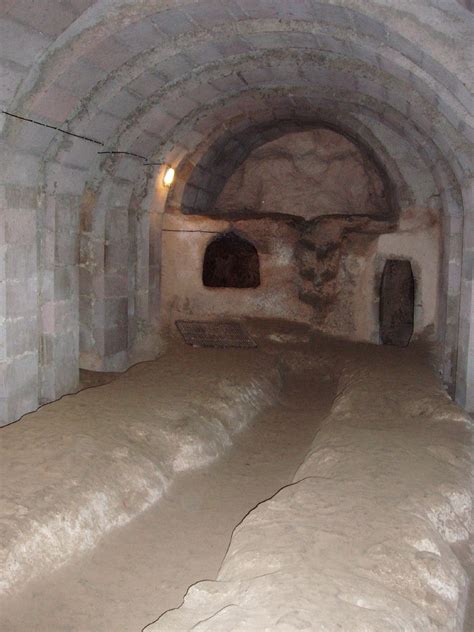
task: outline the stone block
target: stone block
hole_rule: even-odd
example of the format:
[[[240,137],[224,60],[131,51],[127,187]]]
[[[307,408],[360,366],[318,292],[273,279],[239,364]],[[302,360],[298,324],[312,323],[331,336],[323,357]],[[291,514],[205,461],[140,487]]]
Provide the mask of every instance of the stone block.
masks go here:
[[[188,18],[184,12],[178,9],[167,9],[169,10],[162,11],[152,17],[152,21],[162,34],[175,36],[193,31],[196,27],[194,23]]]
[[[74,299],[68,300],[56,300],[54,303],[54,315],[55,319],[54,328],[54,336],[63,335],[66,331],[73,331],[78,330],[78,300]]]
[[[107,371],[118,372],[124,371],[129,368],[129,360],[128,351],[124,350],[111,356],[106,356],[103,361],[102,368],[103,371]]]
[[[152,159],[157,147],[159,147],[162,141],[159,134],[161,133],[159,130],[154,128],[156,133],[146,131],[135,140],[129,147],[129,151],[136,153],[146,159]]]
[[[209,212],[211,209],[212,196],[207,192],[199,189],[195,204],[195,209],[202,212]]]
[[[36,209],[38,202],[38,189],[34,187],[11,186],[7,185],[5,188],[5,200],[6,208],[18,210],[31,209]]]
[[[78,296],[79,286],[79,276],[77,266],[73,265],[68,265],[64,266],[56,266],[54,273],[54,298],[59,301],[66,300],[71,300]]]
[[[129,91],[125,90],[121,90],[118,94],[104,104],[102,105],[102,109],[118,118],[123,119],[130,115],[133,111],[139,107],[141,100]]]
[[[61,164],[57,162],[50,161],[47,165],[47,172],[48,184],[55,187],[59,192],[81,195],[84,189],[85,181],[87,174],[81,170],[72,166]]]
[[[127,297],[128,293],[128,275],[126,274],[121,275],[115,274],[109,274],[105,276],[105,298],[112,298]]]
[[[212,80],[210,84],[218,90],[225,93],[230,92],[241,90],[246,86],[245,82],[236,73],[232,73]]]
[[[17,63],[26,67],[30,66],[41,53],[50,43],[51,39],[40,33],[29,29],[23,25],[15,21],[8,19],[0,19],[0,31],[1,53],[3,58]]]
[[[144,169],[143,160],[132,157],[124,156],[120,158],[120,159],[117,165],[116,172],[116,177],[127,180],[132,183],[136,183],[135,182],[143,173]]]
[[[222,57],[226,57],[240,55],[245,54],[250,52],[253,48],[250,43],[242,38],[230,38],[227,40],[217,42],[217,48],[220,53]]]
[[[148,131],[158,136],[162,136],[169,132],[179,121],[166,112],[155,106],[143,115],[140,121],[140,126],[144,131]]]
[[[128,298],[124,297],[120,298],[108,298],[104,299],[105,317],[105,322],[108,328],[122,327],[126,327],[128,320]]]
[[[249,85],[258,85],[272,81],[274,76],[272,70],[268,67],[263,66],[261,67],[256,67],[254,68],[250,67],[243,70],[239,73]]]
[[[53,299],[44,302],[41,306],[40,313],[41,328],[44,335],[48,335],[53,336],[55,332],[56,325],[55,304]]]
[[[170,114],[176,117],[183,118],[190,114],[194,109],[198,107],[197,103],[186,96],[180,95],[182,96],[170,96],[166,97],[160,101],[160,107],[161,107]]]
[[[127,211],[133,189],[133,185],[128,182],[118,182],[116,181],[113,186],[110,193],[108,202],[110,207],[112,210],[114,217],[117,217],[119,214],[127,216]]]
[[[77,169],[87,170],[93,163],[99,159],[98,151],[104,150],[102,146],[77,138],[73,138],[72,140],[68,140],[67,144],[57,153],[57,160],[61,162],[61,167],[68,166]],[[102,142],[102,137],[94,139]],[[84,179],[83,175],[80,180]],[[105,136],[103,140],[107,140]],[[60,186],[64,186],[62,182]]]
[[[28,279],[35,275],[37,267],[36,252],[36,247],[33,243],[29,245],[9,245],[6,252],[5,265],[6,278],[13,280],[23,280]]]
[[[189,208],[194,208],[196,201],[198,193],[198,189],[191,186],[187,186],[184,192],[182,199],[182,206]]]
[[[43,334],[40,336],[39,353],[39,364],[42,366],[47,365],[51,365],[53,361],[54,357],[53,348],[54,350],[54,336],[51,334]]]
[[[57,134],[55,130],[33,124],[32,123],[24,122],[18,129],[14,138],[16,147],[22,151],[27,151],[36,154],[42,154],[46,149]]]
[[[24,185],[28,187],[37,182],[40,166],[40,161],[38,157],[25,153],[21,153],[16,151],[5,143],[0,143],[0,181],[7,184],[20,186]]]
[[[79,357],[78,334],[72,331],[68,331],[62,335],[56,337],[54,343],[54,358],[55,380],[55,399],[76,389],[79,383]]]
[[[247,18],[247,16],[242,9],[237,3],[237,0],[226,0],[225,6],[227,11],[232,18],[236,20],[242,20]]]
[[[84,354],[89,353],[93,351],[100,352],[101,350],[97,345],[92,330],[88,324],[82,322],[80,323],[79,340],[79,344],[80,352]]]
[[[26,75],[26,70],[21,66],[13,62],[0,60],[0,102],[8,112],[8,105],[13,98],[17,88]]]
[[[222,93],[214,86],[208,83],[198,83],[195,87],[189,88],[188,86],[186,93],[189,98],[200,103],[206,103],[213,100]]]
[[[205,65],[216,61],[222,59],[223,55],[222,54],[217,46],[211,43],[206,43],[199,46],[192,48],[186,55],[190,60],[194,66]]]
[[[56,236],[54,232],[47,229],[43,229],[41,233],[39,245],[39,255],[41,259],[41,265],[43,270],[52,270],[54,267],[56,262],[55,249],[55,242]]]
[[[159,34],[151,21],[139,21],[130,25],[118,32],[115,36],[118,42],[119,42],[126,47],[131,55],[135,55],[145,50],[157,47],[162,36]]]
[[[41,269],[40,273],[39,284],[39,298],[40,304],[49,300],[53,300],[54,296],[54,269]]]
[[[129,84],[128,88],[141,97],[147,98],[162,88],[165,82],[163,78],[156,75],[150,72],[145,72]]]
[[[174,81],[180,76],[189,72],[194,66],[193,60],[181,53],[173,55],[161,61],[155,66],[154,71],[161,77],[168,81]]]
[[[84,59],[95,66],[107,72],[110,72],[124,64],[129,59],[130,55],[128,48],[113,37],[108,37],[110,38],[101,40],[100,43],[84,56]]]
[[[312,50],[317,48],[317,42],[316,38],[312,33],[296,32],[289,32],[284,34],[284,38],[283,38],[287,45],[293,48],[307,48]]]
[[[203,28],[208,29],[218,24],[224,23],[229,21],[230,16],[223,3],[218,0],[208,0],[204,3],[197,3],[187,6],[185,10],[188,17],[196,24]]]
[[[5,236],[7,243],[17,245],[30,245],[36,242],[36,210],[7,209],[5,212]]]
[[[59,124],[65,121],[77,106],[79,103],[79,98],[75,95],[62,88],[58,84],[53,84],[44,91],[35,96],[30,104],[29,111],[32,117],[40,117],[54,123]]]
[[[84,94],[89,93],[92,89],[100,80],[104,78],[104,71],[87,60],[79,59],[69,66],[66,72],[59,77],[57,81],[59,86],[75,96],[83,98]]]
[[[28,352],[35,352],[37,347],[36,319],[34,316],[29,318],[23,318],[12,320],[7,320],[5,324],[6,344],[6,354],[8,358],[14,358]]]
[[[5,298],[6,308],[5,315],[9,318],[17,318],[26,317],[36,313],[37,307],[37,281],[36,277],[32,277],[23,281],[13,281],[7,280],[5,283]]]
[[[95,3],[95,0],[68,0],[68,4],[70,4],[71,5],[81,13],[84,12],[91,6]]]
[[[55,260],[58,265],[74,265],[79,263],[79,237],[76,232],[58,231],[56,235],[55,248]]]
[[[38,374],[39,376],[39,403],[44,404],[52,401],[56,399],[55,392],[55,371],[53,365],[40,365]]]
[[[63,3],[56,3],[53,11],[48,3],[40,0],[33,2],[29,0],[16,0],[7,10],[7,15],[35,31],[38,31],[49,36],[56,37],[66,29],[78,16],[78,11],[72,9]]]
[[[79,196],[67,193],[59,193],[55,196],[54,213],[55,217],[54,220],[55,230],[62,231],[77,232],[79,229],[80,200]]]
[[[14,359],[7,364],[6,384],[8,404],[8,412],[9,422],[18,419],[26,413],[36,409],[38,406],[38,388],[39,384],[38,375],[38,358],[37,353],[30,353]]]
[[[9,419],[8,408],[8,399],[1,396],[0,397],[0,427],[7,425],[11,420]]]
[[[75,131],[80,134],[82,134],[94,139],[98,139],[104,142],[113,135],[121,123],[121,119],[109,113],[98,111],[93,115],[82,121],[80,125],[77,126]],[[97,147],[95,151],[100,151],[101,147]]]
[[[7,357],[7,344],[6,337],[5,320],[2,313],[0,311],[0,363],[6,361]],[[3,290],[4,283],[0,282],[0,304],[2,300],[2,293],[4,296],[4,288]],[[2,309],[1,303],[0,305],[0,309]]]
[[[127,259],[128,248],[124,246],[128,238],[128,215],[126,207],[110,210],[107,215],[106,239],[104,265],[106,267],[112,264],[119,264]],[[123,249],[120,254],[119,249]]]
[[[105,343],[104,350],[105,356],[112,356],[123,351],[127,351],[128,347],[128,323],[127,325],[108,329],[105,332]]]

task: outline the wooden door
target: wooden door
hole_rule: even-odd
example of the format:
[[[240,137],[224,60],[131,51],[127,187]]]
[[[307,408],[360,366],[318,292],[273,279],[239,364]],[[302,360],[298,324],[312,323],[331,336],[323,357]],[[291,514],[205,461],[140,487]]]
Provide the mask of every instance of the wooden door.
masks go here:
[[[413,334],[414,322],[415,283],[410,261],[393,259],[386,261],[383,272],[380,290],[380,336],[383,344],[401,346],[407,346]]]

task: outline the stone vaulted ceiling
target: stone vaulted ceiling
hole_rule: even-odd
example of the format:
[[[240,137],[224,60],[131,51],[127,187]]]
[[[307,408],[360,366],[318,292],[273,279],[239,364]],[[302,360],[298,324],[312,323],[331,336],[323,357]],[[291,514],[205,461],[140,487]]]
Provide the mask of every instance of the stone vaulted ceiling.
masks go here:
[[[178,177],[167,202],[168,207],[183,205],[202,213],[225,182],[254,148],[300,126],[326,126],[341,132],[369,152],[389,179],[397,205],[439,205],[444,214],[444,335],[450,366],[444,373],[455,371],[457,339],[473,344],[468,323],[472,302],[472,260],[465,255],[473,249],[473,113],[474,17],[465,4],[451,0],[147,0],[2,0],[0,7],[0,86],[1,116],[1,181],[83,197],[92,191],[109,199],[121,196],[117,180],[139,181],[155,162],[174,166]],[[42,123],[38,125],[14,116]]]

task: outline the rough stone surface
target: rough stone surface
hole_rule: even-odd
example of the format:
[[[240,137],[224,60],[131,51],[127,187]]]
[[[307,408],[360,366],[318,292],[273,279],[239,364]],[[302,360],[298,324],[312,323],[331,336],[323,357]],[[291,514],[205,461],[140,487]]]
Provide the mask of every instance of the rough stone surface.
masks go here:
[[[266,170],[261,193],[249,174],[235,173],[249,154],[256,154],[286,133],[330,126],[375,158],[384,176],[385,195],[401,209],[411,206],[440,209],[443,222],[439,325],[441,364],[450,391],[462,404],[472,408],[472,239],[463,243],[463,229],[472,223],[472,194],[474,121],[472,116],[473,18],[467,3],[397,0],[353,0],[289,2],[285,0],[258,3],[230,0],[203,0],[196,4],[178,0],[171,8],[160,0],[110,2],[106,0],[33,3],[7,0],[0,23],[0,101],[4,110],[97,140],[99,144],[1,114],[1,184],[46,192],[49,198],[68,192],[80,197],[93,189],[95,198],[77,210],[78,199],[62,207],[68,216],[89,213],[98,220],[89,229],[70,230],[42,220],[49,202],[42,195],[28,209],[36,213],[38,231],[29,251],[37,251],[36,289],[22,282],[20,293],[45,292],[36,303],[37,348],[31,351],[31,366],[15,389],[2,384],[2,424],[45,401],[58,396],[77,382],[79,364],[113,371],[150,356],[152,345],[158,350],[160,214],[165,208],[202,214],[212,206],[228,179],[237,199],[245,192],[245,204],[293,213],[298,205],[303,213],[312,213],[308,184],[323,184],[317,205],[338,214],[351,201],[354,213],[373,205],[380,192],[378,180],[359,161],[332,162],[327,177],[315,170],[325,166],[324,160],[309,161],[302,153],[295,164],[286,154],[270,162],[280,176],[296,176],[299,181],[277,197]],[[149,173],[142,159],[176,166],[177,182],[171,190],[163,188],[159,169],[146,192],[137,171]],[[56,276],[52,267],[67,264],[70,278],[76,277],[67,306],[51,287]],[[123,256],[110,277],[101,271],[109,235],[103,224],[116,225],[122,239],[113,239],[109,252]],[[68,341],[59,336],[52,346],[42,309],[57,314],[55,328],[65,319]],[[124,182],[136,183],[119,213],[105,212]],[[10,355],[2,360],[4,373],[23,360],[12,342]],[[25,342],[33,321],[26,319],[16,324],[14,336]],[[117,156],[96,154],[98,150],[134,152],[133,167]],[[91,250],[91,270],[76,256],[78,243]],[[347,187],[347,167],[360,181]],[[120,301],[105,303],[121,284]],[[42,348],[56,348],[44,366]],[[126,299],[128,322],[118,325]],[[10,267],[0,283],[9,283]],[[17,206],[8,202],[4,208],[14,212]]]
[[[161,315],[163,324],[172,325],[175,319],[244,316],[292,318],[297,321],[310,323],[321,332],[354,340],[380,342],[379,302],[381,278],[386,259],[396,258],[410,261],[415,275],[415,303],[414,336],[435,340],[439,334],[438,315],[439,221],[437,212],[429,209],[409,207],[402,212],[398,222],[356,215],[344,216],[327,216],[306,220],[298,216],[260,213],[239,213],[208,217],[189,215],[166,215],[165,219],[162,249],[163,254]],[[220,235],[232,229],[253,243],[258,251],[260,270],[260,283],[258,287],[245,289],[205,287],[201,280],[207,245]]]
[[[303,132],[286,135],[255,150],[228,180],[216,203],[216,210],[225,213],[229,211],[269,212],[299,215],[309,219],[324,215],[342,214],[383,215],[387,213],[388,204],[381,179],[374,166],[354,144],[339,134],[325,129],[308,132]]]
[[[291,484],[253,510],[236,529],[216,581],[201,581],[189,588],[181,607],[163,614],[147,631],[179,632],[194,629],[205,631],[304,630],[363,630],[462,631],[469,582],[456,554],[472,536],[472,454],[468,447],[472,438],[472,421],[452,403],[438,385],[430,367],[412,352],[383,349],[369,356],[365,347],[358,347],[347,353],[332,353],[338,358],[342,372],[337,396],[331,412],[317,434],[312,447]],[[309,361],[300,355],[289,362],[301,368]],[[322,340],[317,345],[320,362],[326,351]]]
[[[107,385],[109,397],[103,399],[99,389],[89,389],[43,408],[33,416],[3,429],[1,445],[2,493],[1,542],[2,592],[18,589],[26,580],[49,573],[80,553],[92,549],[102,537],[112,529],[126,523],[160,499],[178,472],[203,466],[216,458],[232,443],[232,437],[252,421],[259,411],[274,401],[280,386],[280,375],[271,357],[242,358],[238,351],[227,351],[225,356],[217,356],[213,350],[203,350],[198,354],[184,347],[180,352],[167,354],[168,360],[141,364],[112,384]],[[203,362],[213,367],[211,376],[201,370]],[[123,388],[122,384],[129,380],[135,386]],[[229,364],[229,358],[233,358],[233,368]],[[209,392],[209,380],[214,386]]]

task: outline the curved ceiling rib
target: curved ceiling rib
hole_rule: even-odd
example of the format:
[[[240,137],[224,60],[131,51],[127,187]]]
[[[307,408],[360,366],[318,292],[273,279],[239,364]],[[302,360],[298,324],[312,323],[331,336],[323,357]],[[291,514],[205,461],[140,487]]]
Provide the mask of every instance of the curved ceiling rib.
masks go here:
[[[178,182],[168,202],[180,204],[185,189],[217,155],[226,155],[226,168],[215,176],[214,192],[249,153],[288,120],[298,125],[325,125],[341,131],[370,153],[390,181],[397,206],[442,204],[445,220],[446,287],[453,296],[460,288],[459,264],[448,272],[449,261],[460,261],[462,222],[473,221],[469,197],[474,170],[473,28],[474,16],[453,0],[269,0],[67,0],[52,13],[26,0],[6,0],[0,20],[0,36],[6,56],[0,96],[2,110],[102,142],[101,147],[57,130],[4,116],[1,144],[7,178],[15,176],[15,165],[23,165],[30,185],[55,192],[60,173],[72,172],[65,185],[78,196],[93,189],[98,200],[117,173],[130,182],[146,168],[143,160],[115,160],[97,151],[130,152],[157,163],[166,162],[177,168]],[[465,237],[464,253],[473,246]]]

